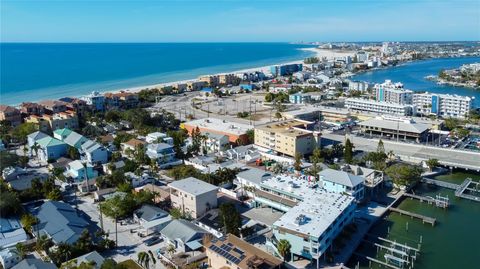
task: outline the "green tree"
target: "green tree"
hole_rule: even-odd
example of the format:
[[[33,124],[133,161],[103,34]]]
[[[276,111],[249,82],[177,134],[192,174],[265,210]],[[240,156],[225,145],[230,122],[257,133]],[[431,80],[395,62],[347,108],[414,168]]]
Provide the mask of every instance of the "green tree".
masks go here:
[[[25,245],[21,243],[17,243],[15,246],[15,249],[18,255],[21,259],[24,259],[27,253],[27,250]]]
[[[291,249],[291,244],[285,239],[280,239],[277,245],[277,249],[279,253],[283,258],[284,261],[286,261]]]
[[[311,156],[310,157],[310,161],[312,164],[312,166],[311,171],[313,176],[317,177],[318,172],[320,172],[319,162],[320,164],[323,160],[322,156],[322,152],[320,148],[316,147],[313,151]]]
[[[69,146],[67,150],[67,155],[68,155],[70,159],[74,160],[78,160],[80,157],[79,151],[74,147],[70,146]]]
[[[32,227],[38,223],[38,218],[28,213],[23,215],[22,216],[20,220],[21,223],[24,228],[25,229],[30,232],[32,232]]]
[[[458,119],[449,117],[451,118],[444,119],[444,125],[446,129],[451,131],[455,129],[460,123]]]
[[[0,196],[0,216],[3,217],[7,217],[16,215],[22,212],[22,207],[18,196],[17,193],[10,191],[2,191],[1,195]]]
[[[296,171],[301,171],[302,167],[302,157],[303,157],[301,153],[300,152],[296,152],[293,166]]]
[[[354,148],[353,143],[351,143],[350,139],[347,139],[345,143],[344,155],[345,161],[347,164],[351,164],[353,160],[353,150]]]
[[[19,156],[15,154],[11,153],[7,151],[1,151],[0,154],[0,171],[3,171],[6,167],[15,166],[19,161]]]
[[[56,188],[52,190],[46,195],[46,198],[52,200],[57,201],[61,201],[62,199],[62,192],[57,188]]]
[[[434,168],[438,166],[439,166],[439,160],[437,159],[431,158],[433,159],[428,159],[426,162],[426,164],[429,168],[430,171],[433,171]]]
[[[386,169],[385,172],[388,177],[391,178],[394,183],[399,186],[407,186],[411,184],[420,180],[422,171],[420,167],[402,163],[398,163],[391,166]]]
[[[385,153],[385,149],[384,144],[381,138],[378,143],[376,152],[379,153]]]
[[[246,131],[246,133],[248,140],[248,144],[251,144],[255,142],[255,134],[254,129],[250,129]]]
[[[241,219],[240,215],[235,206],[233,203],[224,203],[220,205],[219,210],[219,216],[222,221],[223,228],[226,234],[230,233],[235,235],[238,236],[240,235],[241,223]]]

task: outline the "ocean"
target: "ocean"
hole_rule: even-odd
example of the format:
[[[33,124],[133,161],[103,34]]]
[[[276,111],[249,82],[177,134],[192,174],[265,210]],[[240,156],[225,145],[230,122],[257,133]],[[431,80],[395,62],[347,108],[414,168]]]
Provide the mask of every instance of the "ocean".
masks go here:
[[[59,98],[66,96],[76,96],[88,94],[92,91],[105,91],[129,88],[195,78],[201,75],[232,71],[304,59],[313,55],[310,51],[300,50],[313,46],[284,43],[0,43],[1,62],[0,93],[0,104],[16,104],[26,101],[36,101],[44,99]]]
[[[480,57],[464,57],[462,58],[441,58],[410,62],[394,67],[366,72],[352,77],[352,80],[356,80],[367,81],[373,83],[380,83],[388,79],[389,79],[395,82],[402,82],[405,88],[417,91],[425,91],[443,94],[455,94],[475,97],[473,104],[474,107],[480,107],[480,90],[462,87],[457,87],[445,85],[439,85],[432,81],[425,79],[426,76],[431,75],[437,75],[443,69],[453,69],[465,64],[480,62]]]

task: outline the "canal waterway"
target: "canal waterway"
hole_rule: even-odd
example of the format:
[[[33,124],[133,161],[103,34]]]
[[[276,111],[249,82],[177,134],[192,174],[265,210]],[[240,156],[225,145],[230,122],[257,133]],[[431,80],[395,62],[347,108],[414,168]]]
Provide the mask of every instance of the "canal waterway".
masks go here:
[[[366,237],[369,242],[378,236],[417,248],[420,241],[420,235],[423,239],[420,248],[420,254],[413,268],[422,269],[461,268],[479,268],[480,242],[480,233],[478,229],[480,222],[480,203],[455,197],[453,190],[420,183],[413,191],[418,195],[434,197],[438,194],[449,197],[451,205],[448,209],[438,208],[432,205],[408,198],[402,201],[398,207],[404,210],[436,218],[438,223],[433,227],[429,224],[422,224],[421,220],[415,219],[395,213],[391,213],[372,227],[369,233],[372,237]],[[377,253],[375,247],[364,241],[356,251],[359,256],[355,254],[349,262],[349,268],[354,268],[360,261],[360,269],[369,268],[369,262],[360,256],[364,255],[370,256],[385,262],[384,252]],[[480,174],[460,171],[455,172],[435,177],[435,179],[461,184],[466,177],[470,177],[476,181],[480,180]],[[386,268],[373,263],[370,268]],[[382,244],[388,246],[388,242]]]
[[[474,107],[480,107],[480,90],[476,90],[471,88],[450,86],[446,85],[438,85],[436,82],[425,79],[426,76],[431,75],[437,75],[443,69],[452,69],[457,68],[464,64],[480,62],[480,57],[464,57],[462,58],[444,58],[432,59],[410,62],[396,66],[397,67],[388,68],[366,72],[352,77],[352,80],[356,80],[365,81],[373,83],[380,83],[388,79],[397,82],[402,82],[405,88],[417,91],[425,91],[443,94],[455,94],[475,97],[473,103]]]

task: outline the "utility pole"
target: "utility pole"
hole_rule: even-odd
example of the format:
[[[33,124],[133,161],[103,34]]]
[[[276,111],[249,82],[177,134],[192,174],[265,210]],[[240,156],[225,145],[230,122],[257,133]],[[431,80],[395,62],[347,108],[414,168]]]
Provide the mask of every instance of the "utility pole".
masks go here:
[[[251,111],[252,113],[251,104],[251,96],[250,94],[249,101],[249,113],[250,125],[252,125],[252,116]]]

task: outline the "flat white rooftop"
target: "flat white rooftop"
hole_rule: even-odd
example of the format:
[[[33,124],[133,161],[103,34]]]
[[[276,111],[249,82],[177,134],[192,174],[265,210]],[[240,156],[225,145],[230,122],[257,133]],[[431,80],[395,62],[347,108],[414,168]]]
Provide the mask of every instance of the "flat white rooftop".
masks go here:
[[[200,119],[190,121],[183,124],[196,127],[194,128],[198,127],[202,129],[208,129],[213,131],[217,131],[225,133],[229,133],[237,135],[241,135],[246,133],[249,130],[254,128],[254,126],[246,124],[238,123],[225,120],[216,118],[206,118]]]
[[[354,198],[350,196],[341,194],[329,193],[324,191],[313,196],[309,196],[303,201],[299,203],[286,212],[282,217],[273,224],[276,227],[284,228],[293,231],[303,234],[319,238],[332,224],[353,202]]]
[[[270,178],[263,180],[260,186],[269,189],[277,191],[289,196],[293,196],[299,200],[302,200],[306,197],[310,197],[327,192],[322,189],[317,187],[317,184],[309,182],[307,176],[303,176],[299,177],[288,175],[277,175]]]

